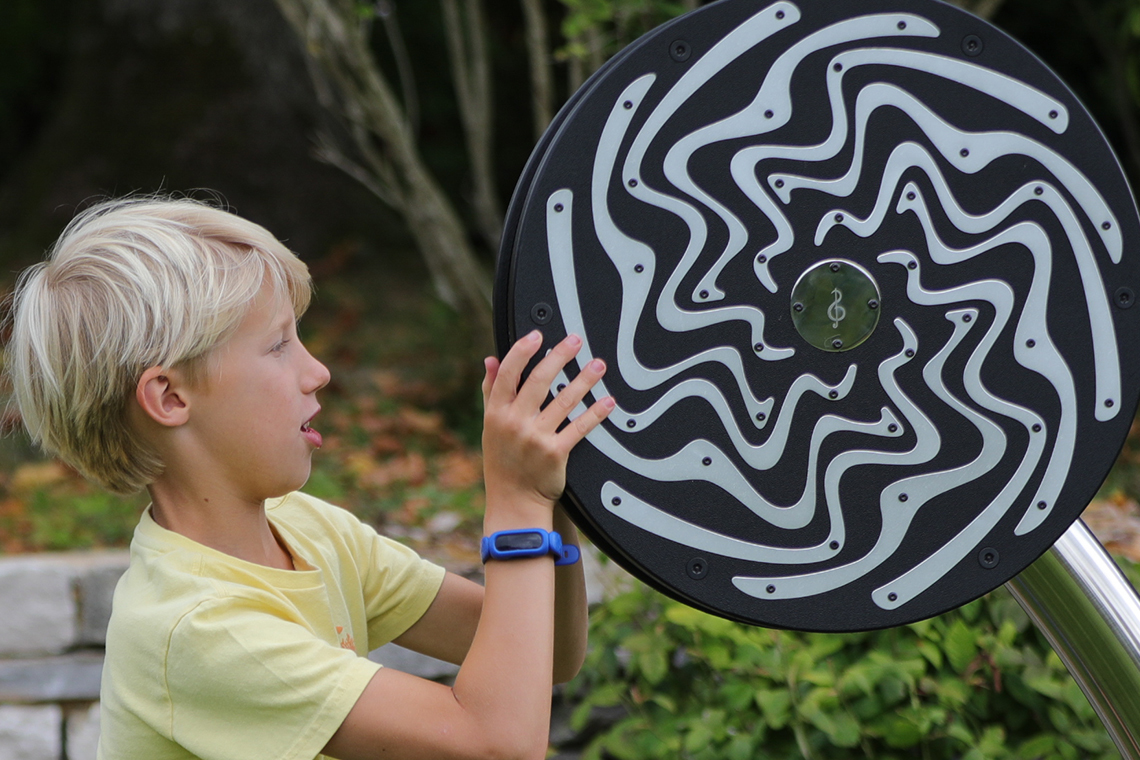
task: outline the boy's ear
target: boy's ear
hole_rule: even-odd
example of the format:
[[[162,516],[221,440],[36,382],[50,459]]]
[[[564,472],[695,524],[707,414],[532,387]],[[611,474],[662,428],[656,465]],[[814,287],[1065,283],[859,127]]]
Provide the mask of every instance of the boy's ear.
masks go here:
[[[189,416],[189,404],[185,392],[186,388],[176,372],[159,366],[153,366],[144,371],[138,381],[136,388],[136,400],[143,412],[157,423],[167,427],[175,427],[186,423]]]

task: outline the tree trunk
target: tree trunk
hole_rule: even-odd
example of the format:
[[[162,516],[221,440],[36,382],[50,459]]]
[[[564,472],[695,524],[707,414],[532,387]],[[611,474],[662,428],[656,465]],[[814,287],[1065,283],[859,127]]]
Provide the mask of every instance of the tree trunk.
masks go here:
[[[478,231],[492,250],[498,250],[503,223],[494,177],[493,154],[493,102],[491,90],[490,65],[486,42],[486,29],[481,0],[464,0],[467,24],[463,22],[458,0],[442,0],[443,15],[452,67],[452,74],[471,167],[473,186],[473,204]]]
[[[426,262],[440,297],[469,318],[482,349],[491,344],[492,324],[489,276],[475,257],[458,214],[425,165],[419,153],[405,113],[372,56],[351,0],[276,0],[279,8],[304,43],[305,49],[319,71],[330,79],[339,96],[356,150],[363,158],[373,180],[402,214]]]
[[[526,42],[530,72],[532,109],[535,139],[539,140],[553,117],[553,79],[552,75],[550,46],[547,28],[547,22],[542,0],[522,0],[526,29]]]

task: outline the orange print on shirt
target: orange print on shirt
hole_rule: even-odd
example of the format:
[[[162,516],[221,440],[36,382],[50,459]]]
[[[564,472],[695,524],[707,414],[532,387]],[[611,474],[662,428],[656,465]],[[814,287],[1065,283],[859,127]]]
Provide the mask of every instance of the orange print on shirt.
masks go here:
[[[355,652],[356,648],[354,640],[350,634],[346,636],[342,636],[340,643],[341,648],[350,650]],[[342,634],[344,629],[343,626],[336,626],[336,630],[338,635]]]

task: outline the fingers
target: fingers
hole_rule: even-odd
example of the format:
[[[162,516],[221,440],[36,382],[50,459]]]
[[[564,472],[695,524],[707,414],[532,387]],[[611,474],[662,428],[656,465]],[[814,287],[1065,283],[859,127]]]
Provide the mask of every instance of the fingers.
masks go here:
[[[484,407],[487,406],[492,388],[494,385],[500,366],[499,360],[492,356],[484,358],[485,372],[485,377],[482,384],[482,391]]]
[[[536,413],[545,400],[558,373],[576,356],[582,345],[582,339],[576,335],[569,335],[553,347],[547,355],[532,371],[518,393],[519,400],[525,404],[532,405]]]
[[[555,430],[569,415],[578,405],[603,376],[606,370],[606,364],[601,360],[595,358],[586,364],[574,379],[567,385],[559,389],[554,398],[543,410],[539,416],[540,425],[551,431]]]
[[[515,342],[496,369],[495,375],[491,377],[491,365],[485,361],[488,375],[484,382],[486,404],[507,404],[514,400],[523,370],[542,345],[542,335],[537,329]]]
[[[606,364],[599,359],[593,359],[584,366],[572,382],[558,392],[551,403],[542,408],[552,384],[559,373],[578,353],[582,345],[581,337],[569,335],[553,347],[545,357],[537,364],[520,388],[520,378],[527,365],[542,346],[542,335],[536,330],[516,342],[500,364],[492,356],[485,359],[486,376],[483,382],[483,392],[485,405],[514,403],[521,411],[536,415],[539,427],[551,433],[555,432],[572,411],[596,385],[606,371]],[[613,400],[607,398],[597,402],[573,424],[562,431],[566,438],[577,440],[583,437],[607,416],[614,407]]]

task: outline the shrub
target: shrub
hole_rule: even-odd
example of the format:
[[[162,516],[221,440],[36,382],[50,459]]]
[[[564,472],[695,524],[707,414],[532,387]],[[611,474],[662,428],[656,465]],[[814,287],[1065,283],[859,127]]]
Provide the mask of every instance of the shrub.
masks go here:
[[[591,617],[591,650],[581,675],[572,686],[571,697],[581,700],[571,720],[578,730],[587,724],[595,708],[624,706],[626,716],[590,741],[583,759],[750,760],[754,758],[910,758],[963,760],[1113,758],[1120,757],[1092,708],[1053,650],[1004,587],[951,613],[902,627],[857,634],[815,634],[750,627],[705,614],[640,586],[598,607]]]

